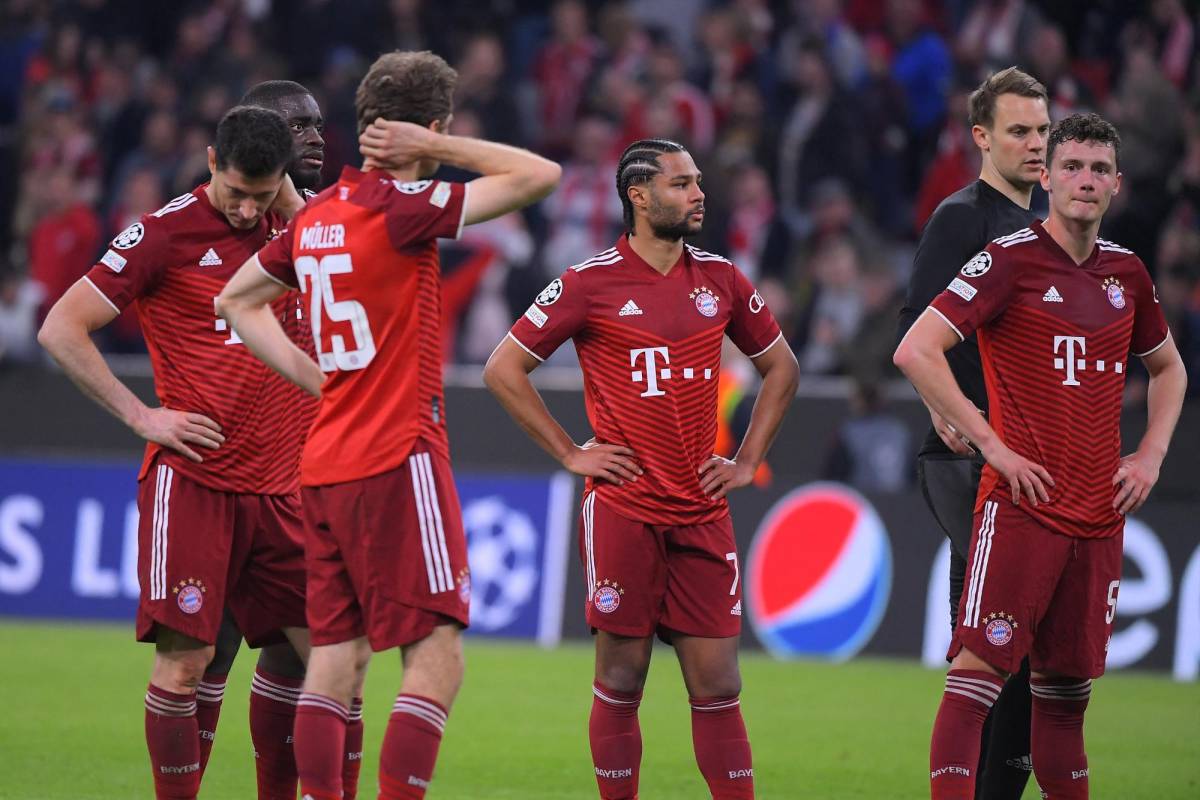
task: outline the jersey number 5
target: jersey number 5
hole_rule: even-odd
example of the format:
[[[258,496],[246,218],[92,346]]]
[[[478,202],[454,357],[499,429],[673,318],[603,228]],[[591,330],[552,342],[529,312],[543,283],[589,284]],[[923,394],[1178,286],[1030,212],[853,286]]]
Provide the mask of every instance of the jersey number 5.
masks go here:
[[[320,367],[324,372],[360,370],[373,360],[376,349],[366,312],[361,303],[353,300],[336,300],[330,276],[337,274],[347,274],[353,271],[351,256],[345,253],[324,255],[319,259],[306,255],[295,259],[295,267],[302,292],[307,292],[311,299],[310,316],[312,323],[313,337]],[[330,353],[323,350],[322,324],[325,318],[333,322],[349,322],[354,340],[352,348],[348,348],[344,336],[337,334],[329,336]]]

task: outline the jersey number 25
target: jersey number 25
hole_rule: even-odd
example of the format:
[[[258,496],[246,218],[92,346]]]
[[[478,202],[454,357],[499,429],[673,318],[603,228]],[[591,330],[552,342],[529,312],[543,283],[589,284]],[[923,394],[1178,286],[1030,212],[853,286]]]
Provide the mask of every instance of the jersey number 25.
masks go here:
[[[310,317],[312,323],[313,337],[320,368],[325,372],[359,370],[367,366],[375,356],[376,349],[366,312],[361,303],[353,300],[336,300],[331,280],[331,275],[352,273],[353,269],[350,254],[323,255],[319,260],[312,256],[302,256],[296,259],[295,268],[302,292],[307,292],[311,298]],[[323,349],[322,323],[326,317],[332,322],[349,322],[354,340],[352,348],[348,348],[344,337],[339,334],[329,335],[330,353]]]

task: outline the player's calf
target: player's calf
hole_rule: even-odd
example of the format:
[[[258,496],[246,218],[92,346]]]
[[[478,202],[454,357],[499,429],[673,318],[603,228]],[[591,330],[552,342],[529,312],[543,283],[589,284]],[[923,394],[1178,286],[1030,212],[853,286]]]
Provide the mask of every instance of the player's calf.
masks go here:
[[[963,663],[983,662],[964,648],[956,657],[947,675],[943,697],[936,717],[931,741],[930,762],[931,797],[935,800],[970,800],[974,797],[983,726],[989,712],[1003,689],[1004,679],[993,669],[966,669],[958,666]]]
[[[160,628],[157,634],[157,649],[151,678],[145,697],[145,734],[152,767],[156,798],[160,800],[189,800],[196,797],[200,786],[201,764],[196,689],[212,656],[212,647],[168,629]]]
[[[1086,679],[1035,675],[1030,680],[1032,704],[1031,745],[1035,777],[1046,798],[1050,800],[1085,800],[1088,796],[1088,763],[1084,745],[1083,727],[1085,711],[1090,698],[1092,680]]]

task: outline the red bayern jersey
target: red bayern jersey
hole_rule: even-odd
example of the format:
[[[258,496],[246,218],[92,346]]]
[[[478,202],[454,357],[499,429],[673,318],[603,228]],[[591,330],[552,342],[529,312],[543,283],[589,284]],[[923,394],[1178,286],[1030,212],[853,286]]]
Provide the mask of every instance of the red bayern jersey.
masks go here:
[[[1124,519],[1111,507],[1115,489],[1110,482],[1119,465],[1121,400],[1130,354],[1144,357],[1164,345],[1170,334],[1150,277],[1141,260],[1129,250],[1100,239],[1086,261],[1077,265],[1037,221],[1030,227],[996,240],[969,261],[931,307],[963,338],[977,332],[989,400],[990,423],[1007,447],[1046,468],[1054,481],[1049,503],[1019,506],[1050,530],[1076,538],[1100,538],[1118,534]],[[990,464],[984,468],[976,512],[987,499],[1010,497],[1010,490]]]
[[[437,238],[458,238],[464,221],[466,184],[441,181],[400,182],[381,169],[365,173],[347,166],[338,181],[300,211],[286,232],[257,254],[263,272],[289,287],[299,287],[311,321],[318,362],[326,375],[316,419],[306,444],[301,466],[301,484],[313,486],[340,483],[379,474],[402,464],[419,438],[448,458],[441,366],[441,290]]]
[[[216,451],[191,445],[205,459],[200,465],[154,443],[148,444],[140,478],[158,453],[173,468],[208,488],[235,493],[286,494],[298,491],[299,458],[305,434],[314,412],[316,402],[257,360],[215,312],[214,301],[232,274],[286,224],[282,217],[269,213],[251,230],[235,230],[207,198],[204,185],[176,198],[122,231],[85,278],[116,311],[135,305],[151,357],[157,396],[163,407],[208,415],[218,423],[226,440]],[[311,349],[311,336],[301,316],[297,293],[279,298],[272,306],[291,337],[304,349]]]
[[[717,402],[722,343],[726,333],[746,355],[759,356],[781,337],[780,329],[764,302],[740,271],[728,259],[687,246],[667,275],[660,274],[635,253],[623,236],[616,246],[570,268],[544,289],[508,334],[536,358],[543,360],[568,338],[573,338],[583,373],[586,408],[597,442],[629,446],[645,472],[637,481],[618,486],[602,481],[593,483],[598,495],[615,510],[633,520],[654,524],[695,524],[718,519],[729,513],[726,500],[713,501],[701,491],[698,469],[713,453],[717,431]]]

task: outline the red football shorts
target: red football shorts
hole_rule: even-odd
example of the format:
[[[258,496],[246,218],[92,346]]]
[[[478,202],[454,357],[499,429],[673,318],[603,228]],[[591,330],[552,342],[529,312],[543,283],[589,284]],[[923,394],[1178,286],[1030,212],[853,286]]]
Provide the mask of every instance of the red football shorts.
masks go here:
[[[976,515],[967,571],[967,584],[960,603],[958,620],[948,655],[952,659],[963,646],[1000,671],[1016,672],[1024,655],[1028,655],[1033,672],[1049,672],[1077,678],[1096,678],[1103,674],[1115,610],[1122,563],[1123,533],[1107,538],[1075,538],[1049,531],[1008,501],[988,500]]]
[[[212,490],[193,481],[160,461],[150,469],[138,488],[139,526],[138,574],[141,590],[136,622],[139,641],[155,641],[157,624],[210,644],[214,643],[226,605],[251,647],[284,642],[283,627],[305,627],[305,572],[302,527],[298,495],[259,495]]]
[[[705,523],[681,526],[647,524],[628,519],[611,510],[593,491],[584,496],[580,526],[580,551],[587,586],[586,619],[592,628],[623,636],[644,637],[657,633],[667,641],[672,633],[715,638],[738,636],[741,628],[741,581],[731,517]]]
[[[470,582],[465,538],[459,502],[449,461],[419,446],[401,466],[378,475],[344,483],[302,488],[308,574],[308,619],[314,646],[334,644],[366,636],[373,650],[380,651],[421,641],[437,626],[454,622],[466,628],[468,621]]]

